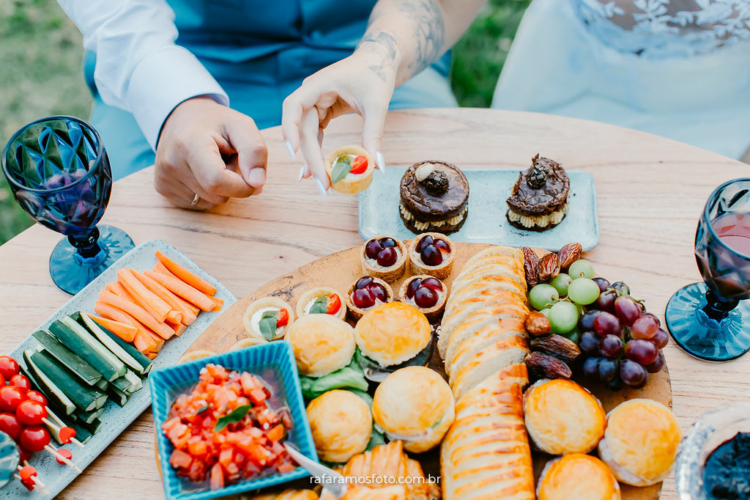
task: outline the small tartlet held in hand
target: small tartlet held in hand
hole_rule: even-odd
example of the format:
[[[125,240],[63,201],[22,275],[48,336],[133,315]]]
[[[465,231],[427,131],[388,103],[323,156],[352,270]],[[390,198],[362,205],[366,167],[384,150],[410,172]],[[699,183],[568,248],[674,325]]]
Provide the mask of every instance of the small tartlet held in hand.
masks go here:
[[[277,340],[283,338],[286,332],[295,319],[294,311],[288,303],[276,297],[265,297],[255,301],[248,307],[243,316],[243,323],[248,336],[260,337],[266,340]],[[275,331],[271,330],[266,325],[271,323],[271,319],[275,314]]]
[[[399,291],[399,297],[402,302],[413,306],[420,310],[431,322],[440,318],[444,311],[448,296],[448,289],[447,285],[435,277],[428,275],[417,275],[407,278],[402,284]]]
[[[369,276],[378,278],[388,283],[393,283],[402,277],[405,271],[408,257],[408,250],[402,241],[387,235],[381,235],[370,239],[362,246],[360,257],[363,273]]]
[[[297,302],[296,311],[297,317],[301,318],[310,314],[311,309],[315,307],[326,307],[326,313],[340,319],[345,320],[347,312],[347,307],[345,299],[341,293],[329,287],[318,287],[309,290],[302,295]],[[320,305],[315,305],[317,300]]]
[[[372,182],[375,165],[375,161],[367,151],[361,147],[352,145],[338,148],[330,152],[326,158],[325,167],[333,189],[341,193],[350,194],[358,193],[368,188]]]
[[[346,304],[353,319],[358,320],[368,311],[381,304],[394,301],[394,293],[389,284],[378,278],[366,276],[357,280],[349,287],[346,297]],[[354,297],[355,292],[359,292],[357,297]]]
[[[456,249],[451,240],[445,235],[438,233],[425,233],[413,239],[409,246],[409,251],[410,269],[413,275],[417,275],[426,274],[442,280],[450,276],[455,258]]]

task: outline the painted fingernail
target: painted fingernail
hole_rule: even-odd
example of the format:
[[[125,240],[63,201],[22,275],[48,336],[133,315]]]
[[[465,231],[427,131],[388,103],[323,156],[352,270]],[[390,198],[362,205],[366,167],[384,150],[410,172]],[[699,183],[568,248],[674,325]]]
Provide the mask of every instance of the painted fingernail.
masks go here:
[[[296,159],[296,154],[294,150],[290,141],[289,140],[285,140],[285,142],[286,148],[292,160]]]
[[[299,182],[302,180],[304,175],[306,171],[307,165],[305,164],[304,163],[300,170],[298,181]]]
[[[321,180],[316,177],[315,176],[315,180],[318,188],[322,196],[326,197],[327,195],[326,190]]]
[[[248,185],[255,187],[260,187],[264,185],[266,178],[266,174],[265,169],[261,168],[255,168],[250,171],[248,177]]]
[[[385,164],[383,156],[381,151],[377,151],[376,154],[376,164],[380,170],[384,173],[385,173]]]

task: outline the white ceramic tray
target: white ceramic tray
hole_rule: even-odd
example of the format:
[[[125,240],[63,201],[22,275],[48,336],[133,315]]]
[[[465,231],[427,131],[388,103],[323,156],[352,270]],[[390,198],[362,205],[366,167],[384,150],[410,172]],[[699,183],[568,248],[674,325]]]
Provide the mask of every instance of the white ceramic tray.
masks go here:
[[[235,297],[221,284],[172,246],[161,240],[150,240],[132,249],[40,325],[37,329],[46,329],[52,322],[77,311],[94,312],[94,306],[99,294],[106,284],[117,280],[116,271],[121,268],[129,268],[141,271],[152,269],[156,263],[155,252],[158,250],[216,287],[216,297],[225,301],[221,311],[209,313],[201,312],[196,321],[186,329],[181,337],[168,340],[154,361],[154,369],[173,365],[187,349],[214,320],[236,301]],[[150,388],[146,378],[142,389],[135,393],[123,408],[110,401],[105,407],[105,411],[100,418],[103,423],[101,430],[92,437],[82,449],[72,444],[64,446],[72,452],[74,462],[82,471],[151,404]],[[50,499],[62,491],[79,474],[70,467],[58,464],[53,456],[46,452],[34,453],[29,463],[38,470],[38,476],[44,483],[50,496],[45,495],[38,490],[29,493],[16,478],[0,490],[0,499],[32,500]],[[21,363],[23,350],[34,349],[40,344],[30,335],[9,354]]]

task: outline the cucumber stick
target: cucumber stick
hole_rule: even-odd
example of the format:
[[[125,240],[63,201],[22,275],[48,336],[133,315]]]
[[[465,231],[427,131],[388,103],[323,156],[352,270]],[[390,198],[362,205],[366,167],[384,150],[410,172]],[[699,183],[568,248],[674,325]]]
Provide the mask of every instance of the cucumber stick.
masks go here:
[[[95,385],[98,389],[102,391],[106,391],[109,385],[109,383],[105,380],[103,378],[99,380]]]
[[[113,385],[119,390],[127,395],[131,395],[136,392],[142,388],[142,382],[140,378],[132,371],[128,370],[125,375],[126,376],[116,379],[110,384]]]
[[[84,312],[79,312],[72,315],[71,318],[76,320],[80,324],[86,328],[103,344],[116,356],[131,369],[141,373],[144,369],[140,362],[132,356],[129,352],[124,349],[104,332],[101,327]]]
[[[82,428],[93,434],[97,433],[101,428],[102,424],[101,420],[95,419],[91,423],[87,423],[81,422],[79,424]]]
[[[104,376],[105,380],[110,381],[123,375],[126,369],[125,365],[76,322],[66,318],[62,321],[55,321],[49,327],[49,331],[62,343],[69,349],[87,362]]]
[[[79,408],[86,411],[90,411],[100,407],[106,402],[107,395],[95,389],[90,388],[83,385],[66,369],[57,363],[55,359],[46,352],[42,351],[31,354],[31,361],[38,367],[41,372],[52,380],[54,380],[58,388]]]
[[[36,331],[32,335],[44,348],[50,354],[61,364],[67,368],[87,385],[92,386],[96,384],[102,379],[102,375],[94,369],[91,365],[69,350],[62,344],[46,332],[42,331]]]
[[[128,395],[121,391],[115,386],[111,385],[108,392],[110,398],[113,402],[121,407],[125,406],[128,401]]]
[[[74,414],[77,418],[79,422],[87,423],[91,423],[102,415],[105,409],[101,408],[100,409],[96,409],[92,411],[88,412],[80,410],[77,410]]]
[[[123,340],[119,337],[100,325],[97,324],[102,332],[110,338],[121,348],[136,360],[140,365],[142,369],[132,369],[139,375],[144,376],[149,372],[153,366],[153,361],[139,351],[131,344]]]
[[[85,429],[79,425],[75,424],[70,425],[76,432],[76,439],[85,445],[89,441],[93,435],[89,430]]]
[[[50,403],[54,402],[60,409],[63,409],[66,415],[70,415],[75,411],[76,407],[74,404],[58,386],[43,372],[37,367],[32,358],[37,354],[34,350],[27,350],[23,352],[23,357],[29,372],[37,383],[37,386],[47,398]]]

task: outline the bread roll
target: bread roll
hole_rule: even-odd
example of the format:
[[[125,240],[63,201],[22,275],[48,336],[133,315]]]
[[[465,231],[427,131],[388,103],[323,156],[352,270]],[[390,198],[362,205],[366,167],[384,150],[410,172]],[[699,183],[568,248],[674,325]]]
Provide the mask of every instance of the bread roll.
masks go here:
[[[376,307],[365,314],[358,322],[355,329],[355,336],[356,344],[364,355],[385,367],[397,365],[413,358],[423,350],[430,342],[432,329],[425,315],[415,307],[399,302],[391,302]]]
[[[328,462],[343,463],[356,454],[364,452],[371,437],[372,425],[372,416],[369,406],[360,397],[349,391],[341,390],[333,390],[327,392],[311,401],[307,408],[307,415],[316,449],[320,458]]]
[[[539,500],[560,500],[564,499],[587,500],[621,500],[621,493],[619,485],[609,469],[602,461],[590,455],[573,453],[551,461],[547,463],[540,477],[537,490],[537,496]]]
[[[285,339],[292,345],[298,369],[301,375],[317,378],[324,376],[345,367],[350,363],[356,348],[353,333],[353,329],[349,324],[334,316],[323,314],[312,314],[300,318],[290,327]]]

